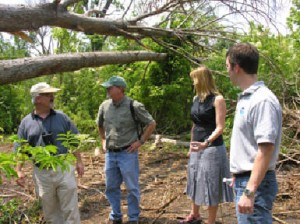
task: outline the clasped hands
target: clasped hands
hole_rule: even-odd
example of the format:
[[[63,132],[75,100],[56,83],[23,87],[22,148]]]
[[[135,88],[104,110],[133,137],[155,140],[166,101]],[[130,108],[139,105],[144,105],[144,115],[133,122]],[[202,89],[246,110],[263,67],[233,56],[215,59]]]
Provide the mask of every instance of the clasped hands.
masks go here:
[[[203,142],[193,141],[191,142],[190,143],[190,151],[195,152],[197,152],[206,148],[207,148],[207,142]]]

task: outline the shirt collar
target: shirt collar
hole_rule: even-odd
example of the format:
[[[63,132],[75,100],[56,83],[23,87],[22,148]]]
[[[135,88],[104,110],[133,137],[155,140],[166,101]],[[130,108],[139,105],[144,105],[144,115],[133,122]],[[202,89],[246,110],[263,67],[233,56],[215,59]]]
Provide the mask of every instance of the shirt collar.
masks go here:
[[[112,101],[113,105],[117,107],[118,107],[123,104],[123,103],[127,98],[125,95],[124,96],[120,101],[116,102]]]
[[[241,97],[253,94],[253,93],[261,87],[265,86],[264,82],[262,81],[257,81],[248,88],[241,93],[240,92],[239,97]]]
[[[48,117],[56,114],[56,111],[54,109],[50,109],[50,113],[49,113]],[[40,116],[34,113],[34,109],[31,113],[32,118],[39,118]]]

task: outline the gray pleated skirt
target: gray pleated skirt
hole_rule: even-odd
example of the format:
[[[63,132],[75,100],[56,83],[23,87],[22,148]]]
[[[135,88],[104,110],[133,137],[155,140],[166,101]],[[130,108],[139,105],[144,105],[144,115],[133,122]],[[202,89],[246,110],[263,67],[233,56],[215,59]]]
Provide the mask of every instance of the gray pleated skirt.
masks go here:
[[[188,172],[187,187],[186,191],[188,198],[189,196],[196,205],[215,206],[223,202],[233,202],[233,189],[227,184],[223,182],[223,178],[230,178],[229,162],[226,153],[226,149],[224,144],[220,146],[215,146],[209,147],[199,152],[192,152],[190,155],[187,174]]]

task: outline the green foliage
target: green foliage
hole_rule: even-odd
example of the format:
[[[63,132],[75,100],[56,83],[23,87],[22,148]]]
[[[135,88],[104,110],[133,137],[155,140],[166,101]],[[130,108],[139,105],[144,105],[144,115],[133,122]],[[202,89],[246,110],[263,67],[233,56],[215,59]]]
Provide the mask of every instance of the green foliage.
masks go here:
[[[4,199],[0,199],[0,223],[12,224],[19,223],[40,223],[39,216],[41,215],[42,211],[40,200],[35,200],[32,202],[27,203],[27,207],[24,208],[24,206],[21,200],[17,198],[13,198],[13,199],[6,200]]]
[[[9,85],[5,86],[0,86],[0,93],[1,91],[0,100],[0,126],[4,129],[6,133],[10,133],[14,131],[14,126],[19,120],[20,109],[21,100],[21,96],[18,95],[18,91],[19,91],[17,87],[12,85]]]
[[[10,39],[4,38],[3,34],[1,32],[0,34],[0,59],[13,59],[27,57],[29,56],[28,45],[28,43],[21,39],[15,36],[11,36]]]
[[[17,145],[16,148],[16,161],[23,163],[26,161],[31,161],[35,164],[39,164],[40,169],[53,169],[55,172],[58,166],[60,166],[63,171],[67,169],[69,169],[69,165],[74,163],[76,159],[74,155],[70,153],[59,155],[56,154],[57,150],[57,147],[53,145],[49,145],[45,146],[44,147],[40,146],[33,147],[28,144],[26,140],[19,139],[16,135],[12,136],[11,135],[11,140]]]
[[[298,33],[299,36],[300,24],[300,1],[298,0],[292,0],[292,7],[290,9],[290,14],[288,18],[287,19],[287,24],[290,30],[294,33]],[[299,42],[299,39],[298,40]]]
[[[22,109],[24,95],[22,95],[18,85],[2,85],[0,88],[0,125],[4,130],[5,133],[10,133],[14,131],[17,123],[19,122],[19,117],[23,108]],[[22,58],[28,56],[28,47],[26,43],[18,38],[12,37],[9,39],[5,38],[1,33],[0,36],[0,59],[9,59]]]
[[[95,120],[99,105],[106,99],[106,90],[99,85],[113,75],[119,75],[124,77],[128,83],[127,95],[143,103],[157,121],[157,132],[161,134],[176,134],[189,131],[191,126],[190,113],[191,102],[194,94],[189,74],[193,67],[188,60],[155,44],[152,39],[142,40],[143,44],[153,51],[168,53],[168,59],[160,63],[150,62],[141,62],[124,65],[109,65],[105,67],[82,69],[78,72],[57,74],[26,81],[14,85],[0,86],[0,127],[4,127],[4,132],[8,133],[15,132],[21,118],[32,110],[32,106],[29,91],[31,85],[42,80],[61,89],[56,95],[55,105],[57,109],[61,110],[68,114],[82,133],[87,133],[96,138],[98,135]],[[186,32],[190,32],[191,27],[202,24],[202,30],[198,30],[198,35],[190,36],[188,43],[168,36],[162,39],[169,47],[182,53],[187,52],[191,53],[212,70],[218,89],[225,97],[228,111],[226,120],[225,141],[228,145],[237,96],[240,90],[233,86],[228,77],[225,67],[225,51],[233,44],[231,40],[250,42],[257,46],[261,54],[259,73],[259,79],[263,80],[279,97],[281,102],[293,108],[297,107],[297,98],[299,94],[300,34],[299,29],[300,20],[299,13],[299,0],[294,0],[288,23],[292,34],[285,36],[276,36],[270,33],[268,29],[262,26],[250,25],[249,33],[244,35],[233,33],[225,33],[223,25],[214,23],[207,23],[207,18],[212,19],[216,18],[212,9],[209,14],[201,14],[201,9],[188,11],[185,15],[175,12],[171,14],[171,22],[161,24],[166,28],[186,28]],[[120,51],[125,50],[139,50],[143,48],[134,41],[120,37],[109,37],[92,34],[78,34],[62,28],[55,28],[52,32],[57,45],[55,52],[61,53],[94,50]],[[12,45],[5,40],[0,33],[0,57],[5,58],[14,58],[28,55],[28,46],[17,39],[11,39]],[[83,13],[83,6],[87,6],[87,0],[79,2],[76,6],[75,11]],[[208,52],[199,47],[195,48],[195,42],[199,43],[206,47],[210,46],[214,50]],[[124,5],[119,1],[112,1],[117,10],[122,10]],[[222,35],[224,39],[214,39],[217,35]],[[203,29],[207,35],[202,35]],[[202,7],[209,7],[207,4]]]
[[[300,49],[295,43],[294,37],[287,36],[287,37],[271,35],[269,30],[261,26],[254,26],[252,23],[251,29],[248,36],[244,36],[242,40],[250,42],[253,44],[259,49],[261,57],[259,68],[259,79],[264,81],[271,90],[280,98],[281,102],[287,104],[292,105],[294,101],[298,96],[298,92],[297,87],[299,85],[299,81],[297,77],[299,77]]]
[[[56,52],[59,53],[67,53],[72,52],[85,51],[83,50],[87,47],[86,46],[82,39],[77,36],[80,35],[76,32],[71,31],[63,28],[57,28],[57,27],[52,29],[52,33],[53,39],[57,41],[57,45]]]
[[[101,73],[101,70],[95,69],[83,69],[79,72],[75,72],[76,75],[70,73],[66,73],[53,77],[52,82],[54,86],[58,86],[61,90],[57,95],[55,102],[57,108],[63,111],[70,116],[71,120],[74,122],[81,133],[88,133],[96,138],[97,133],[95,119],[98,109],[99,105],[102,100],[106,98],[106,93],[99,85],[99,73]]]
[[[17,176],[15,171],[14,168],[16,164],[15,155],[11,153],[4,153],[0,152],[0,186],[2,183],[2,174],[3,172],[5,176],[9,178],[13,176]]]
[[[37,146],[33,147],[28,144],[26,140],[19,139],[15,134],[9,138],[17,145],[16,150],[16,161],[23,163],[24,162],[29,160],[36,164],[39,164],[40,169],[47,169],[52,168],[55,172],[58,166],[64,171],[69,169],[69,165],[75,163],[76,159],[73,153],[77,151],[79,147],[85,144],[92,139],[87,135],[76,135],[71,133],[70,131],[65,134],[60,134],[58,140],[63,141],[63,145],[68,148],[68,153],[64,154],[57,154],[57,147],[53,145],[48,145],[43,147],[41,146]]]
[[[3,199],[0,199],[0,223],[4,223],[11,224],[15,223],[19,221],[19,218],[18,209],[20,205],[20,200],[16,199],[12,199],[8,201],[4,201]]]
[[[17,176],[16,172],[14,169],[17,163],[23,163],[27,161],[30,161],[35,164],[39,164],[40,169],[48,169],[50,168],[56,171],[58,166],[64,171],[69,169],[69,165],[74,164],[77,158],[72,154],[80,149],[82,150],[85,146],[90,143],[95,141],[94,139],[85,134],[72,134],[70,131],[65,134],[60,134],[58,140],[61,140],[63,145],[68,148],[68,153],[64,154],[57,154],[57,147],[53,145],[41,146],[37,146],[33,147],[29,145],[27,141],[23,139],[19,139],[17,135],[13,135],[8,138],[14,143],[16,147],[16,153],[0,153],[0,186],[2,183],[2,173],[9,178],[13,176]]]
[[[68,153],[73,153],[79,150],[79,149],[81,150],[85,147],[83,146],[89,143],[94,142],[94,138],[90,137],[86,134],[73,134],[69,131],[65,134],[59,134],[58,136],[58,140],[60,140],[63,142],[62,145],[67,148],[68,148]]]

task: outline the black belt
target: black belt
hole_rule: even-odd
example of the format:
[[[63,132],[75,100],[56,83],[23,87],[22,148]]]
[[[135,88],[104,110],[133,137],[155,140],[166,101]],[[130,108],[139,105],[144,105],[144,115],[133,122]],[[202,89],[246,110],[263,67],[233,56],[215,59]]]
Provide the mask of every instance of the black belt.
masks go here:
[[[251,171],[245,171],[245,172],[234,174],[233,175],[233,176],[238,178],[241,177],[250,177],[251,175]],[[265,173],[267,174],[273,172],[273,170],[269,170]]]
[[[123,147],[111,149],[107,149],[108,152],[121,152],[128,149],[130,146],[131,145],[128,145]]]
[[[245,171],[245,172],[234,174],[234,177],[248,177],[249,176],[250,178],[251,172],[252,171]]]

